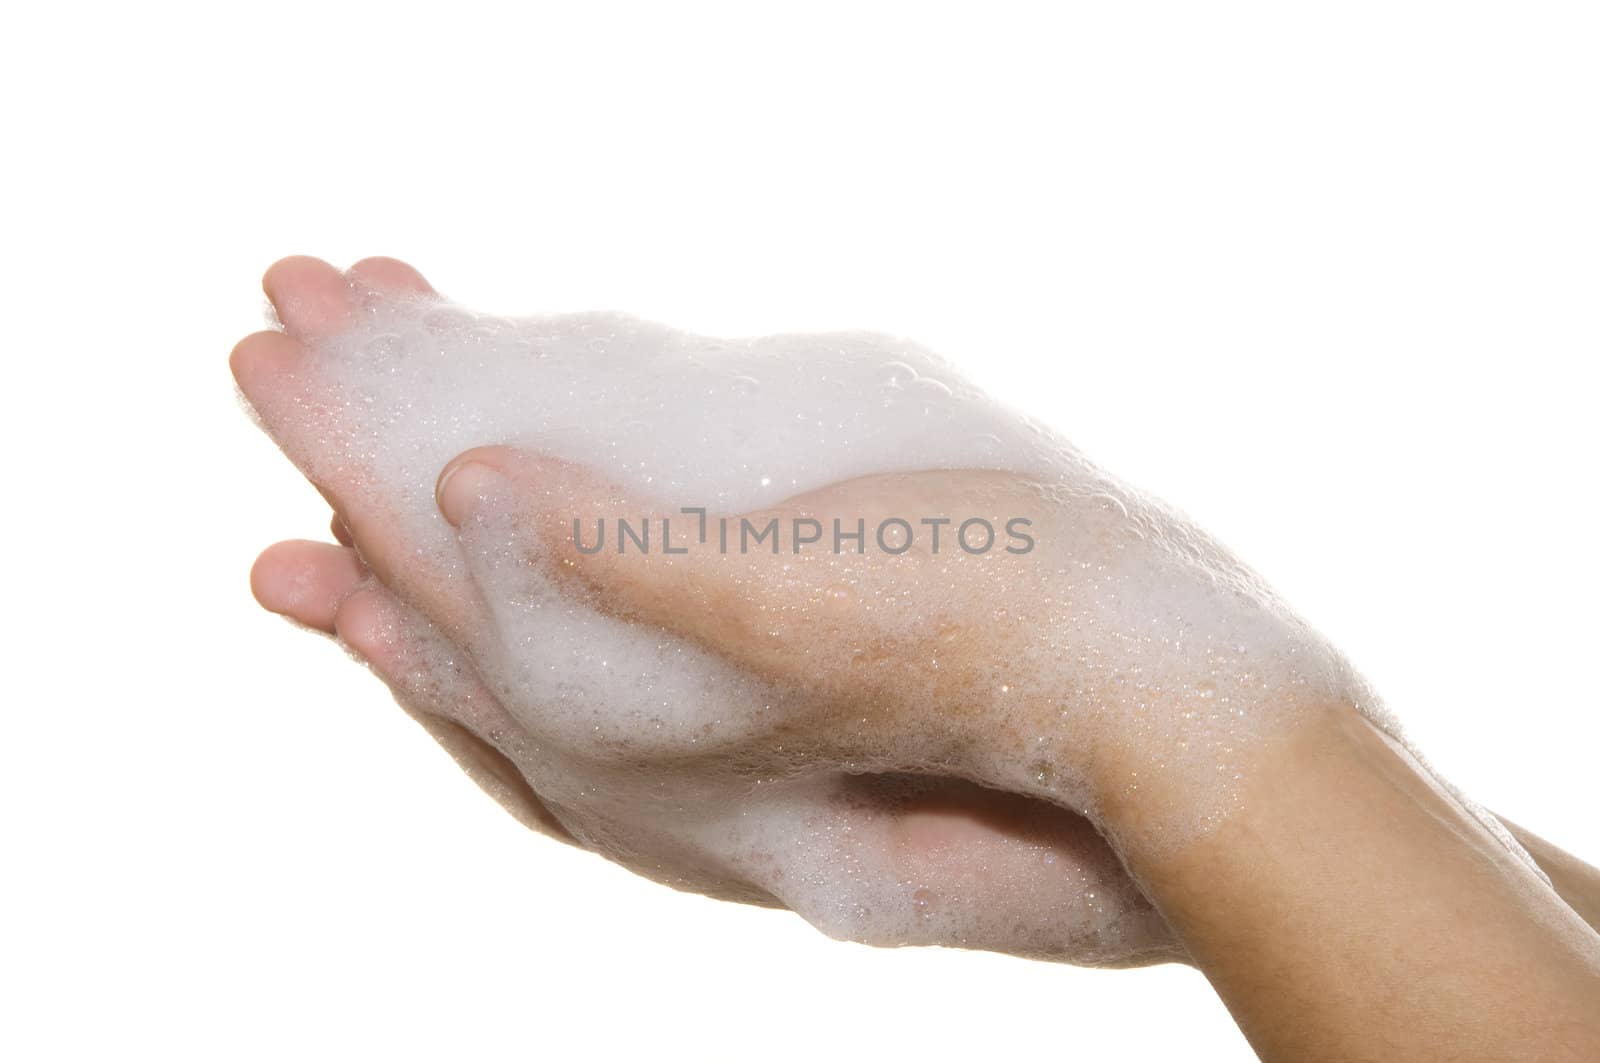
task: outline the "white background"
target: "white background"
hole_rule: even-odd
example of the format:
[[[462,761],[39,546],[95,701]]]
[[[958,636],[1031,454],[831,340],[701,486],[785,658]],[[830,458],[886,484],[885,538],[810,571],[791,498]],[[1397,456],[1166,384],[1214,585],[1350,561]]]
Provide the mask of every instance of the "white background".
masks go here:
[[[257,610],[245,586],[252,556],[273,539],[322,534],[327,514],[236,405],[224,360],[234,340],[262,323],[258,274],[279,255],[400,255],[464,302],[503,312],[614,307],[709,331],[862,326],[904,332],[944,350],[998,394],[1058,425],[1110,469],[1184,507],[1262,571],[1366,670],[1434,760],[1473,796],[1592,860],[1600,857],[1595,807],[1595,361],[1600,333],[1600,29],[1592,3],[1389,3],[825,5],[430,4],[22,5],[0,33],[4,98],[4,429],[9,457],[7,723],[0,764],[4,825],[1,1054],[9,1058],[310,1058],[1239,1059],[1248,1051],[1199,975],[1181,968],[1099,973],[958,952],[873,950],[825,941],[792,916],[681,896],[522,830],[492,806],[338,649]]]

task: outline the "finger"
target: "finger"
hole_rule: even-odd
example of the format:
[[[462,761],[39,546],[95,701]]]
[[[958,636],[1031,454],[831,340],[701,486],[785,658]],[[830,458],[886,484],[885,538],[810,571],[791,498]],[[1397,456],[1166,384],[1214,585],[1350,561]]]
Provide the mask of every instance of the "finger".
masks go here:
[[[299,540],[277,543],[262,553],[253,566],[250,577],[252,592],[264,608],[326,633],[333,633],[335,616],[341,603],[368,574],[353,550],[342,546]]]
[[[360,287],[318,259],[285,259],[269,269],[264,282],[290,331],[306,339],[275,331],[259,332],[243,339],[235,348],[229,362],[242,391],[268,431],[336,510],[341,526],[334,531],[341,543],[359,543],[363,560],[382,581],[444,625],[452,636],[464,642],[473,634],[473,603],[448,568],[418,549],[417,537],[374,472],[362,458],[321,461],[322,456],[352,450],[354,429],[317,367],[317,343],[343,326],[357,310],[360,293],[414,291],[427,284],[414,271],[391,260],[367,260]]]
[[[782,522],[750,552],[743,524],[765,530],[773,516],[761,512],[728,519],[707,515],[702,539],[699,515],[665,513],[583,466],[512,448],[495,447],[473,450],[453,461],[440,478],[437,494],[442,513],[460,530],[493,526],[493,534],[470,533],[523,564],[535,564],[578,588],[596,608],[688,638],[765,676],[788,678],[816,654],[837,652],[837,635],[850,607],[849,574],[836,557],[778,552]],[[490,597],[504,580],[490,570],[504,557],[482,549],[469,551],[482,591]]]
[[[303,340],[312,340],[339,332],[349,323],[354,312],[353,290],[347,278],[327,262],[307,256],[292,256],[275,262],[263,275],[262,286],[288,334]]]

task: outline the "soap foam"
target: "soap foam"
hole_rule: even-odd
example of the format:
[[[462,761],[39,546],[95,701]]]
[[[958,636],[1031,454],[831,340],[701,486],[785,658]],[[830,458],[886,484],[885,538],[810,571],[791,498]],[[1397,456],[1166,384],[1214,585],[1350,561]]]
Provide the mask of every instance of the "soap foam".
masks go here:
[[[930,789],[983,783],[1094,816],[1096,792],[1074,763],[1074,750],[1113,728],[1140,747],[1143,772],[1184,777],[1190,817],[1160,843],[1179,844],[1224,818],[1239,794],[1246,751],[1294,713],[1334,699],[1354,704],[1392,734],[1398,732],[1358,676],[1248,570],[1182,519],[1104,475],[1055,434],[991,400],[935,355],[907,341],[863,332],[714,340],[608,312],[510,320],[471,313],[434,297],[397,299],[363,291],[357,324],[310,351],[316,400],[276,414],[275,434],[312,478],[336,482],[358,470],[366,490],[403,524],[415,556],[441,571],[475,578],[493,618],[490,636],[471,647],[471,661],[502,709],[440,705],[511,758],[575,837],[628,866],[678,887],[789,906],[831,934],[883,944],[942,942],[1104,965],[1172,958],[1182,950],[1092,830],[1062,828],[1033,839],[980,830],[957,848],[906,844],[899,833]],[[1041,505],[1068,515],[1032,554],[1004,572],[1006,599],[1043,622],[1039,637],[992,665],[994,697],[978,753],[953,729],[894,735],[830,719],[824,736],[786,740],[806,714],[807,692],[749,674],[689,642],[600,613],[527,560],[540,546],[510,513],[455,531],[437,513],[433,485],[457,453],[486,444],[511,444],[593,467],[642,498],[739,514],[861,475],[938,469],[1002,470],[1036,482]],[[462,653],[419,616],[410,626],[419,651],[442,676],[460,668]],[[1007,704],[1056,705],[1048,719]]]

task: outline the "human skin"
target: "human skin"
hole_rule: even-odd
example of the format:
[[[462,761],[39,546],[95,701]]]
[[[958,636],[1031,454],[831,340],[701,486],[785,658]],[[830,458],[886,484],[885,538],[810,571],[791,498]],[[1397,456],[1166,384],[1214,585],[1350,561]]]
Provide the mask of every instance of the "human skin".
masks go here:
[[[1092,748],[1051,749],[1063,778],[1090,779],[1097,828],[1117,841],[1119,854],[1267,1058],[1358,1058],[1379,1053],[1424,1059],[1455,1045],[1457,1058],[1553,1058],[1595,1032],[1561,1009],[1595,996],[1594,936],[1558,898],[1424,772],[1345,704],[1314,702],[1296,707],[1264,742],[1252,743],[1229,816],[1181,846],[1170,841],[1194,833],[1182,814],[1199,794],[1151,767],[1128,728],[1109,727]],[[565,571],[603,608],[692,640],[754,671],[809,685],[823,720],[862,705],[879,706],[877,742],[890,743],[923,732],[950,735],[949,707],[972,707],[985,663],[1010,651],[992,625],[972,625],[958,652],[941,651],[949,670],[929,687],[920,673],[929,647],[888,632],[866,672],[787,659],[785,646],[860,647],[862,617],[812,608],[813,591],[840,574],[708,567],[691,560],[629,567],[570,555],[560,559]],[[264,604],[318,628],[335,628],[393,682],[406,671],[394,661],[395,587],[448,630],[461,634],[472,624],[461,591],[412,570],[378,515],[341,503],[339,484],[321,485],[341,512],[338,534],[363,550],[290,544],[269,552],[256,569],[256,589]],[[1012,707],[998,717],[977,713],[958,734],[973,776],[1025,792],[1039,773],[1039,751],[1020,757]],[[431,731],[525,821],[561,832],[522,776],[468,730],[423,712]],[[867,504],[879,497],[1013,490],[1002,474],[930,472],[909,480],[848,485],[794,503],[803,508]],[[503,488],[548,501],[553,482],[578,495],[598,485],[583,472],[524,455],[487,451],[471,467],[499,472]],[[338,292],[300,262],[267,281],[286,320],[336,328]],[[444,476],[440,496],[446,516],[461,525],[489,492],[480,476]],[[992,569],[941,571],[938,583],[966,586],[956,601],[981,610]],[[291,356],[282,346],[235,360],[247,393],[265,363]],[[1424,1002],[1398,990],[1439,971],[1465,973]],[[1508,999],[1537,1027],[1509,1044],[1518,1024],[1487,1022]],[[422,283],[400,265],[378,259],[357,267],[398,284]],[[1484,956],[1509,957],[1540,973],[1515,985],[1500,966],[1472,962]],[[1559,866],[1558,888],[1586,897],[1582,867]],[[1467,928],[1426,917],[1463,907],[1477,917]],[[788,639],[761,638],[776,616],[790,626]],[[936,581],[900,580],[899,590]],[[369,562],[383,582],[367,580]],[[896,696],[908,688],[929,696]]]
[[[291,545],[268,552],[257,566],[253,583],[265,605],[317,627],[330,628],[392,686],[397,698],[501,799],[531,823],[553,819],[584,845],[652,878],[715,896],[790,907],[833,936],[882,944],[952,944],[1101,966],[1181,960],[1181,950],[1091,822],[1063,807],[1034,802],[950,770],[960,749],[978,755],[995,732],[963,736],[953,725],[975,721],[955,713],[900,714],[900,722],[922,721],[921,735],[895,722],[883,705],[789,698],[793,712],[760,712],[765,693],[752,687],[699,702],[744,730],[707,745],[661,748],[648,726],[616,735],[636,749],[626,758],[589,740],[589,728],[553,734],[545,725],[562,706],[483,685],[478,673],[518,668],[517,650],[482,599],[501,594],[517,580],[463,578],[463,565],[417,547],[417,520],[453,539],[437,512],[396,514],[360,461],[307,461],[304,456],[343,431],[336,403],[313,369],[322,341],[368,305],[350,297],[421,281],[392,263],[358,263],[361,293],[327,265],[298,259],[274,268],[266,280],[286,330],[256,334],[239,344],[232,363],[244,392],[269,428],[340,512],[342,534],[361,549],[359,569],[331,548]],[[595,702],[598,721],[629,719],[629,704]],[[708,840],[722,858],[706,859],[702,839],[689,836],[708,822],[724,836]],[[428,672],[425,657],[457,662],[448,677]],[[873,871],[843,881],[835,869],[867,861]],[[917,783],[919,792],[884,792],[879,782]],[[726,836],[758,818],[759,836]],[[857,718],[842,728],[825,726],[847,711]],[[427,492],[438,473],[434,466],[421,469]],[[771,724],[797,741],[759,733]]]
[[[1358,716],[1335,706],[1283,741],[1257,773],[1237,814],[1183,852],[1161,856],[1125,851],[1129,867],[1164,914],[1262,1058],[1269,1060],[1580,1060],[1597,1058],[1600,1044],[1600,935],[1421,770],[1412,757]]]
[[[1593,871],[1535,838],[1574,904],[1541,880],[1405,750],[1349,705],[1333,701],[1287,716],[1265,742],[1249,747],[1242,792],[1225,818],[1198,837],[1171,844],[1164,820],[1185,818],[1196,793],[1182,774],[1158,773],[1121,730],[1097,750],[1095,820],[1265,1060],[1435,1059],[1592,1059],[1600,1050],[1600,939],[1577,909],[1592,912]],[[555,563],[583,581],[605,607],[707,645],[746,667],[812,683],[821,697],[896,705],[914,715],[931,697],[899,669],[855,683],[851,666],[829,667],[863,644],[859,618],[843,620],[802,606],[820,577],[797,576],[792,560],[625,557],[563,550]],[[467,487],[447,471],[440,493],[445,512],[460,522],[492,477],[500,486],[563,475],[515,453],[492,449],[463,457],[475,481]],[[969,475],[940,472],[918,482],[923,491],[972,491]],[[1008,632],[989,626],[968,654],[1002,656]],[[961,658],[940,697],[974,700]],[[927,647],[895,642],[889,651],[908,671],[926,659]],[[891,488],[872,483],[851,499],[858,508]],[[1007,736],[997,734],[991,748],[1013,757]],[[1136,790],[1120,784],[1131,772],[1148,781]],[[902,686],[918,696],[897,699]]]
[[[1557,894],[1592,928],[1600,932],[1600,870],[1588,864],[1538,835],[1508,820],[1503,816],[1499,819],[1533,858],[1548,877]]]

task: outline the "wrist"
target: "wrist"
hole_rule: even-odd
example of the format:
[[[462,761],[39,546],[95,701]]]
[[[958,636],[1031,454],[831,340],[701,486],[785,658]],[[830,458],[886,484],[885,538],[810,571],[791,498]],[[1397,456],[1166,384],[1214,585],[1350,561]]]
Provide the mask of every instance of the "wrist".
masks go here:
[[[1277,709],[1272,727],[1264,733],[1234,732],[1208,750],[1200,743],[1179,743],[1177,755],[1159,744],[1145,745],[1135,741],[1109,744],[1097,755],[1093,784],[1099,825],[1130,861],[1159,865],[1177,856],[1203,838],[1225,846],[1248,846],[1255,822],[1264,815],[1281,816],[1291,795],[1323,794],[1372,782],[1382,775],[1408,771],[1414,760],[1399,761],[1388,739],[1350,703],[1340,700],[1319,700]]]

